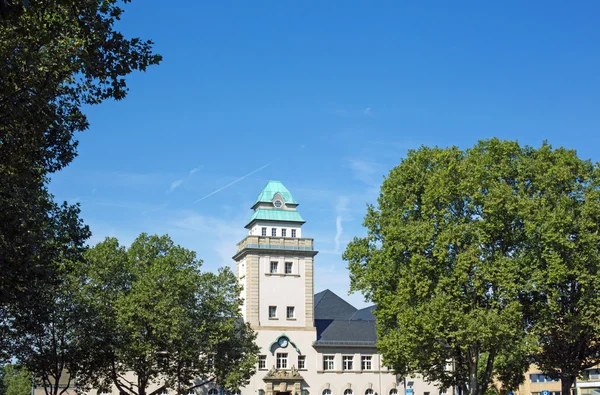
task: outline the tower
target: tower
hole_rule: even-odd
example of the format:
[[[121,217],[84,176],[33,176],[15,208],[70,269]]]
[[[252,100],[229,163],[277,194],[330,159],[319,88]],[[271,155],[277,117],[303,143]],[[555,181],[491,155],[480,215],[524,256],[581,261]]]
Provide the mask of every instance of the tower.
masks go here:
[[[314,257],[317,253],[313,247],[313,239],[302,237],[302,226],[305,222],[297,210],[298,204],[285,186],[280,181],[269,181],[260,193],[252,207],[254,211],[246,227],[249,232],[248,236],[237,244],[237,252],[233,258],[237,263],[238,280],[243,287],[242,296],[244,300],[243,309],[244,319],[255,329],[287,329],[314,328],[314,311],[313,304],[314,282],[313,273]]]

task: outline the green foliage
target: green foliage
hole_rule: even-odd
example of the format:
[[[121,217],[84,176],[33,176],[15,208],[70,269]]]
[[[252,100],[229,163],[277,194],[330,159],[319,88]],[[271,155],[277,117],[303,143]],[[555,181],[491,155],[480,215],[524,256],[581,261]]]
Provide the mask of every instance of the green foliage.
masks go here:
[[[9,364],[2,367],[0,378],[1,381],[0,386],[0,395],[30,395],[32,387],[32,373],[25,368],[17,365]]]
[[[168,236],[157,237],[141,234],[128,249],[120,246],[117,240],[108,238],[87,252],[88,265],[84,290],[87,299],[91,301],[98,316],[95,327],[100,343],[97,351],[103,354],[107,362],[101,374],[89,374],[80,376],[96,386],[115,384],[121,392],[144,395],[151,383],[161,383],[167,388],[174,388],[181,392],[193,386],[193,380],[199,377],[212,378],[227,387],[236,388],[246,383],[253,372],[257,350],[254,343],[255,335],[241,320],[239,290],[235,276],[227,269],[221,269],[218,273],[202,272],[194,253],[174,244]],[[135,373],[135,382],[129,382],[125,377],[126,371]]]
[[[540,258],[542,237],[532,238],[541,234],[555,241],[568,239],[568,233],[546,233],[551,227],[554,205],[547,200],[562,197],[563,202],[576,202],[578,197],[567,190],[557,187],[555,196],[548,195],[548,187],[557,185],[580,162],[571,151],[553,150],[545,143],[539,150],[492,138],[464,151],[454,147],[446,149],[424,147],[410,152],[400,165],[392,170],[382,185],[377,207],[369,206],[365,221],[369,236],[353,240],[344,253],[351,272],[352,289],[361,291],[378,305],[377,311],[379,346],[387,363],[400,373],[420,372],[428,379],[439,381],[444,387],[455,386],[462,392],[483,395],[494,378],[500,380],[509,388],[515,388],[521,381],[528,364],[527,357],[534,351],[536,334],[531,330],[540,301],[547,300],[547,290],[539,278],[551,276]],[[584,232],[590,232],[595,219],[591,217]],[[587,182],[585,177],[580,179],[581,186]],[[539,209],[548,206],[546,213]]]
[[[97,104],[109,98],[122,99],[127,91],[125,76],[135,70],[141,70],[160,61],[160,56],[152,54],[152,43],[138,38],[127,39],[113,26],[123,13],[118,0],[94,0],[86,1],[64,0],[2,0],[0,4],[0,144],[0,270],[3,274],[0,278],[0,360],[9,356],[12,336],[30,336],[6,325],[13,314],[24,315],[45,299],[38,294],[46,288],[60,285],[55,262],[67,259],[69,254],[78,254],[90,232],[78,219],[78,206],[56,205],[45,187],[49,175],[70,163],[76,154],[77,143],[74,134],[87,128],[88,122],[82,111],[83,105]]]

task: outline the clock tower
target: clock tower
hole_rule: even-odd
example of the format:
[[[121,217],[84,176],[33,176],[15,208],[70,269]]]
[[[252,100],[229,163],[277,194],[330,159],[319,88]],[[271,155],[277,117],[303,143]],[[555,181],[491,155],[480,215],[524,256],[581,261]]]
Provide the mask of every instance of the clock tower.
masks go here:
[[[298,204],[285,186],[280,181],[269,181],[260,193],[252,207],[253,213],[247,224],[248,236],[237,244],[237,252],[233,258],[237,263],[238,280],[243,287],[242,296],[244,301],[243,306],[244,319],[256,330],[262,329],[289,330],[314,328],[314,308],[313,304],[314,284],[313,271],[315,251],[313,247],[313,239],[302,237],[302,226],[305,222],[297,210]]]

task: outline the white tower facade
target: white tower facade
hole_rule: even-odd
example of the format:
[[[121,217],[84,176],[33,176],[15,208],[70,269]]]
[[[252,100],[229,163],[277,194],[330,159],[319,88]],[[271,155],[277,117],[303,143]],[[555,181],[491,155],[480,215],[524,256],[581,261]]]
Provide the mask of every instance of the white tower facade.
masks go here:
[[[295,328],[314,329],[314,308],[313,304],[314,286],[313,268],[314,264],[314,256],[318,253],[313,248],[313,239],[302,237],[302,226],[305,222],[297,210],[298,204],[282,183],[277,181],[270,181],[262,190],[252,208],[254,212],[246,226],[250,234],[237,245],[237,253],[233,258],[237,263],[238,278],[244,289],[242,296],[244,300],[243,311],[244,318],[255,330],[266,329],[282,330]]]

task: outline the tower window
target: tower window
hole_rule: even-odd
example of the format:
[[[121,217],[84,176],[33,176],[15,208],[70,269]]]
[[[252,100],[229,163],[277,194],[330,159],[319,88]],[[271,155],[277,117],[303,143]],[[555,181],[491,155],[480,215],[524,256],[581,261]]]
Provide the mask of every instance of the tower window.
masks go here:
[[[261,231],[261,235],[263,236],[267,236],[267,229],[266,227],[262,227]]]
[[[277,353],[277,368],[280,369],[287,369],[287,358],[288,354],[286,353]]]
[[[271,235],[272,237],[276,237],[276,228],[272,228],[271,231]]]
[[[270,273],[278,273],[278,262],[276,261],[271,261],[270,264]]]
[[[293,262],[285,262],[285,273],[288,274],[292,274],[293,264]]]
[[[367,389],[365,392],[365,395],[373,395],[374,393],[375,392],[371,389]]]
[[[282,237],[286,237],[287,229],[282,229],[281,231],[281,235]]]
[[[362,370],[371,370],[372,368],[372,357],[370,356],[362,356],[361,359],[361,366]]]
[[[269,318],[276,318],[277,316],[277,307],[275,306],[269,306]]]
[[[266,355],[259,355],[258,362],[258,369],[266,369]]]
[[[305,365],[306,357],[305,355],[299,355],[298,358],[298,369],[306,369],[306,363]]]
[[[294,238],[296,237],[296,229],[292,229],[291,232],[291,237]]]
[[[286,315],[288,319],[291,319],[295,317],[295,307],[293,306],[287,306],[287,310]]]
[[[323,370],[333,370],[334,368],[334,356],[332,355],[324,355],[323,358]]]

